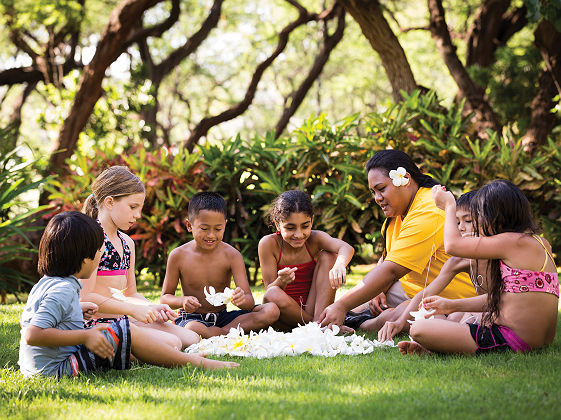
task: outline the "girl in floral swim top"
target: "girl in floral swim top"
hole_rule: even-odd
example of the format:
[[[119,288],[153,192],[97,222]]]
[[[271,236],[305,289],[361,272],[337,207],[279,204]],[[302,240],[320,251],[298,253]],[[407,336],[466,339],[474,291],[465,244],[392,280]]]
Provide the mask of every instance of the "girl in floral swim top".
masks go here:
[[[137,291],[134,266],[135,262],[135,252],[133,239],[121,231],[129,230],[140,216],[145,197],[145,189],[142,181],[124,166],[113,166],[103,171],[92,184],[93,193],[84,201],[83,212],[95,219],[97,219],[104,231],[105,250],[101,258],[97,271],[92,274],[91,278],[84,280],[80,300],[95,302],[99,307],[97,322],[116,319],[124,315],[132,317],[131,321],[138,326],[149,328],[152,332],[154,339],[164,341],[182,349],[200,340],[197,334],[177,326],[169,321],[176,318],[177,314],[166,305],[151,303]]]
[[[424,307],[428,310],[434,309],[436,314],[446,314],[457,311],[488,311],[481,324],[458,324],[444,320],[428,319],[413,322],[410,334],[413,341],[399,342],[401,353],[424,353],[432,351],[447,353],[477,353],[489,351],[511,350],[524,352],[551,344],[555,336],[558,316],[559,283],[557,270],[547,241],[536,234],[537,229],[532,219],[529,202],[520,190],[509,181],[497,180],[486,185],[477,192],[472,209],[472,219],[475,224],[476,237],[461,237],[455,222],[455,198],[441,186],[433,186],[433,195],[436,205],[446,211],[444,238],[446,252],[459,257],[475,259],[488,259],[487,277],[489,290],[487,294],[472,298],[452,300],[431,296],[423,300]]]

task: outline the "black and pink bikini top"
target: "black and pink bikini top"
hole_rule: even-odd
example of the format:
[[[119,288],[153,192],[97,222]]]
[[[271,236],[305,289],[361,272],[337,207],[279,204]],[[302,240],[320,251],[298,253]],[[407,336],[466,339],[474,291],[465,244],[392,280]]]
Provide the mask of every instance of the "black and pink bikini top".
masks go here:
[[[117,231],[117,235],[121,241],[123,248],[123,259],[119,254],[107,236],[104,231],[104,238],[105,250],[101,258],[98,266],[97,275],[100,276],[104,276],[127,275],[130,264],[131,251],[125,240],[121,232]]]
[[[559,298],[559,281],[557,272],[544,272],[549,258],[554,262],[553,258],[541,239],[537,235],[532,236],[541,244],[545,251],[545,261],[540,271],[536,271],[514,268],[510,267],[500,260],[500,270],[505,292],[513,293],[536,292],[543,292],[553,294]]]

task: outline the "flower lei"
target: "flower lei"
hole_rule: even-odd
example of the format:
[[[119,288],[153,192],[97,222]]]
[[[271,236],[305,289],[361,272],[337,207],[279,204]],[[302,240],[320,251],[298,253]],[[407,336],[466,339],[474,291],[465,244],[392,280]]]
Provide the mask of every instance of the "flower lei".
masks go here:
[[[398,187],[407,185],[409,182],[409,178],[406,177],[406,171],[404,167],[399,167],[395,170],[390,170],[389,172],[389,176],[392,180],[394,186]]]

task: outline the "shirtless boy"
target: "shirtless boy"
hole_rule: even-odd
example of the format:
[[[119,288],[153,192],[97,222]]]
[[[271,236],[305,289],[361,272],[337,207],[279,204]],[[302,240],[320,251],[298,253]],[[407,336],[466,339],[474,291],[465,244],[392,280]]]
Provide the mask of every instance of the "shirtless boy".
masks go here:
[[[193,240],[173,250],[169,256],[160,301],[175,309],[180,308],[180,316],[173,322],[197,333],[203,338],[225,334],[232,328],[241,327],[244,331],[264,329],[278,320],[280,312],[275,303],[255,304],[249,285],[242,254],[233,247],[222,241],[226,224],[226,202],[220,195],[212,192],[199,192],[192,197],[189,204],[187,225],[188,229],[193,235]],[[218,292],[223,292],[225,288],[231,286],[232,276],[236,287],[232,296],[232,304],[240,309],[227,312],[226,305],[214,306],[206,300],[204,290],[211,286]],[[182,296],[176,296],[175,292],[180,281]]]

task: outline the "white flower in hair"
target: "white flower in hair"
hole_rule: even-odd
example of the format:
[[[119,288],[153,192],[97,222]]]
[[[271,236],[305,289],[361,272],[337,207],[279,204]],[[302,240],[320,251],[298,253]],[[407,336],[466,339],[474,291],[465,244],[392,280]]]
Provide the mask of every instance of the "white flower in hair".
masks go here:
[[[395,170],[390,170],[389,172],[389,176],[392,180],[394,186],[398,187],[407,185],[409,183],[409,179],[406,176],[406,172],[405,168],[401,167],[399,167]]]
[[[206,300],[214,306],[220,306],[228,303],[232,301],[232,297],[234,292],[235,291],[227,287],[223,290],[225,291],[221,293],[219,291],[217,294],[213,286],[209,286],[209,292],[205,285],[204,291]]]

